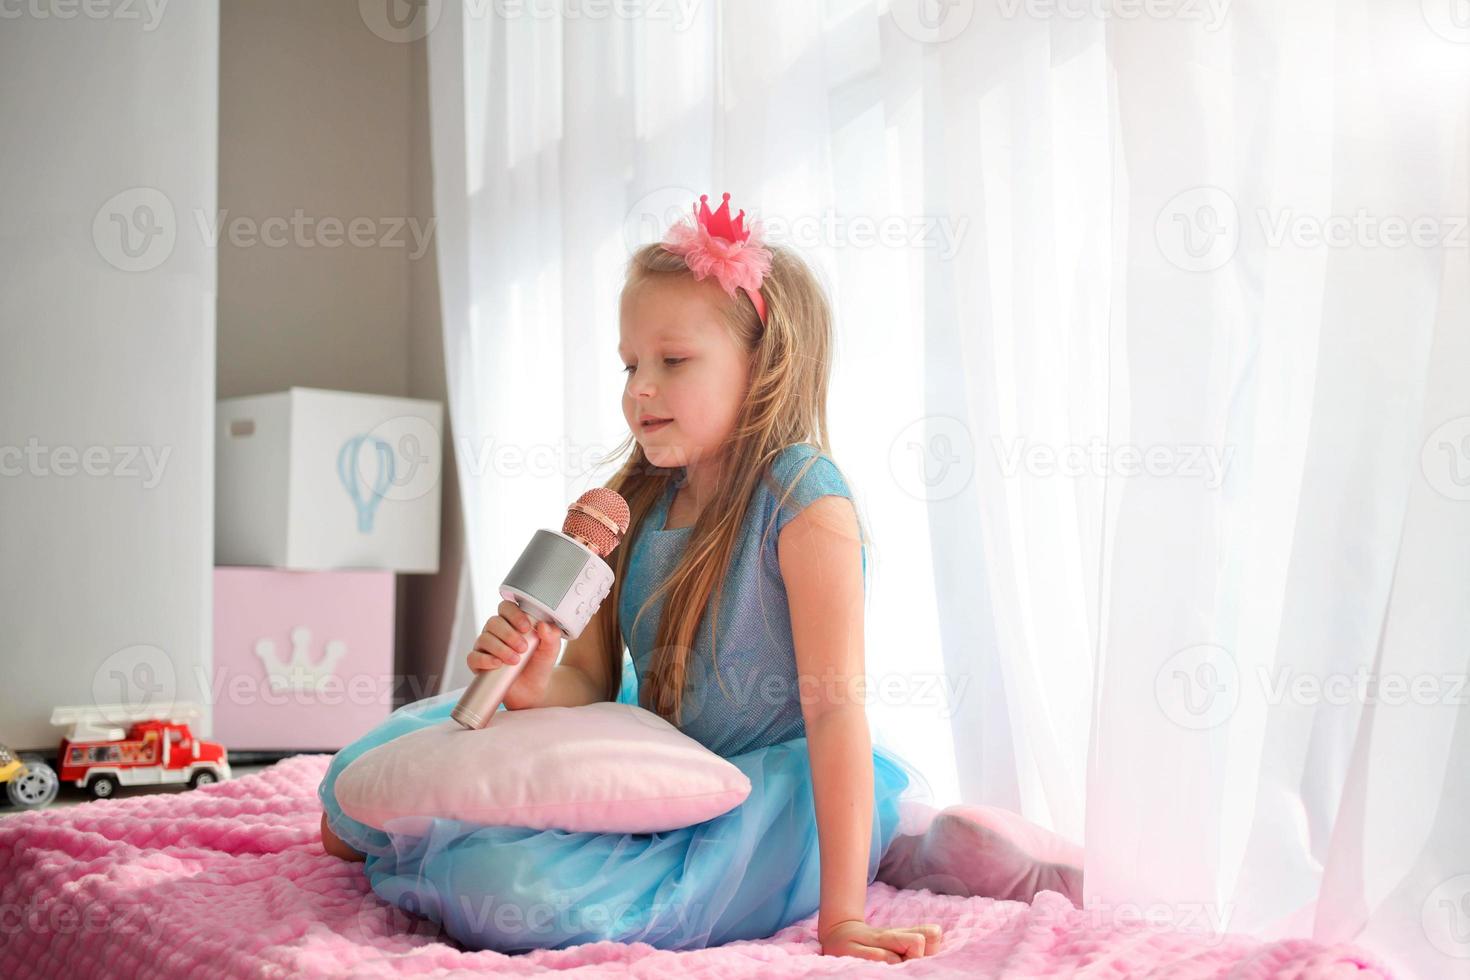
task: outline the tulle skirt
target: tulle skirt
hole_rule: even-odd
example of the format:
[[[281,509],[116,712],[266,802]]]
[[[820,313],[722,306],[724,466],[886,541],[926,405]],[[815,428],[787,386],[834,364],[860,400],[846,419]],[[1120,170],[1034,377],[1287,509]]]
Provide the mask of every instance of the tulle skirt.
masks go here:
[[[647,943],[664,950],[694,949],[767,936],[818,911],[819,904],[819,852],[807,742],[801,737],[729,758],[750,779],[751,793],[736,809],[701,823],[668,832],[629,834],[542,830],[435,819],[422,836],[386,833],[346,817],[332,792],[337,775],[359,755],[400,735],[447,720],[463,689],[408,704],[335,755],[318,790],[330,827],[344,842],[366,855],[365,872],[376,895],[405,911],[431,920],[463,947],[513,953],[606,940]],[[874,804],[867,881],[873,882],[883,854],[898,833],[900,797],[922,777],[894,753],[878,745],[873,746]],[[636,675],[626,659],[619,702],[637,704]]]

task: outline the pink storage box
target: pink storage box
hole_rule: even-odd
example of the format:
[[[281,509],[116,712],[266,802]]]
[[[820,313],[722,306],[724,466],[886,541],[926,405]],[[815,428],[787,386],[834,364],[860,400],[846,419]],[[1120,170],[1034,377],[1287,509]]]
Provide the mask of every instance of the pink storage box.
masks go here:
[[[338,750],[385,718],[392,710],[395,581],[392,571],[352,570],[311,572],[252,567],[218,567],[214,569],[214,661],[206,695],[213,704],[213,738],[232,750]]]

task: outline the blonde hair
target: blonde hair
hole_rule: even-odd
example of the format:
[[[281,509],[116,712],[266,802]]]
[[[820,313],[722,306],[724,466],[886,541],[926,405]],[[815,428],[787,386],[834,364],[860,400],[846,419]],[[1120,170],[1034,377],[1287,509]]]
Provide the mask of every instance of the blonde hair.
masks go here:
[[[692,527],[680,563],[639,608],[628,634],[633,637],[639,619],[660,594],[667,595],[656,632],[654,657],[640,683],[639,703],[677,726],[699,626],[708,607],[710,613],[712,646],[717,647],[719,604],[725,578],[751,501],[761,480],[779,494],[770,466],[785,447],[805,442],[831,457],[825,409],[834,339],[829,304],[814,274],[792,250],[771,244],[772,265],[760,288],[767,307],[767,323],[762,325],[751,300],[742,290],[725,304],[722,313],[736,344],[750,355],[749,387],[723,451],[722,476]],[[630,530],[613,556],[615,582],[605,605],[603,647],[608,653],[612,690],[608,699],[615,700],[621,685],[623,650],[618,608],[634,541],[643,522],[677,474],[677,469],[654,466],[631,434],[603,462],[630,454],[606,486],[622,494],[630,508]],[[624,292],[639,284],[693,276],[683,258],[654,243],[640,248],[630,258]],[[784,489],[777,508],[815,461],[814,454]],[[762,549],[771,528],[769,524],[762,533]],[[869,540],[859,521],[861,541]]]

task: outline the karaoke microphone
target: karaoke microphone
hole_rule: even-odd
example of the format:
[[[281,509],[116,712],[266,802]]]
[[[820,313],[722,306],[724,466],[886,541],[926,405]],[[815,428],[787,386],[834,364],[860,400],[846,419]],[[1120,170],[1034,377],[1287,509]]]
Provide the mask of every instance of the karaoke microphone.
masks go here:
[[[533,628],[524,635],[528,646],[517,662],[476,673],[450,716],[467,729],[485,728],[503,701],[507,691],[534,654],[539,642],[534,623],[549,622],[570,639],[576,639],[610,590],[615,575],[604,559],[615,548],[629,527],[630,510],[622,495],[603,486],[584,493],[570,506],[560,533],[539,528],[500,586],[501,597],[512,601],[533,620]]]

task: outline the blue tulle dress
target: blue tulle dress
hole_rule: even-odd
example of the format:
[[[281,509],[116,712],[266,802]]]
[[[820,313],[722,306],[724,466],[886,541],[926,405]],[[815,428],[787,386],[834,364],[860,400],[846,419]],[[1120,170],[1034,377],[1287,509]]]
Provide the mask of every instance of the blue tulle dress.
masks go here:
[[[512,953],[606,940],[647,943],[664,950],[694,949],[767,936],[819,910],[819,853],[808,751],[798,694],[789,612],[776,558],[778,531],[807,504],[825,494],[851,495],[837,467],[813,447],[794,444],[778,457],[771,472],[779,487],[793,489],[783,504],[764,482],[751,506],[726,582],[719,617],[719,678],[692,667],[680,730],[738,766],[751,782],[751,792],[739,806],[704,823],[653,834],[612,834],[480,825],[437,818],[423,837],[383,833],[344,816],[332,793],[336,777],[354,758],[386,741],[447,719],[463,688],[406,705],[335,756],[318,791],[331,828],[344,842],[367,855],[364,867],[374,893],[402,909],[431,919],[464,947]],[[673,482],[645,519],[634,540],[619,612],[627,647],[619,703],[638,704],[638,681],[651,659],[662,596],[632,625],[637,608],[676,565],[690,528],[664,528],[678,480]],[[867,880],[873,881],[883,854],[898,832],[899,800],[923,782],[920,774],[889,749],[873,744],[874,804]],[[709,616],[704,617],[695,650],[709,650]]]

